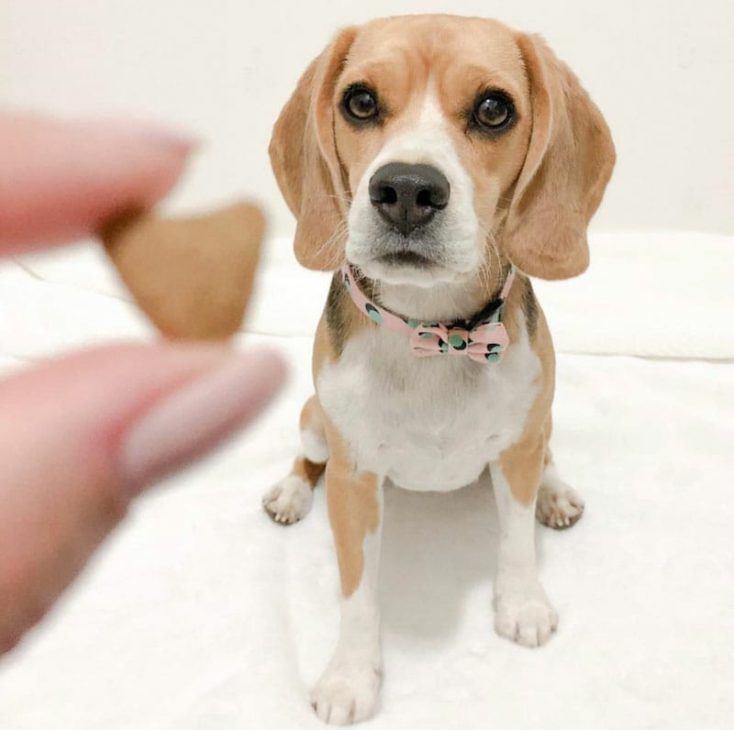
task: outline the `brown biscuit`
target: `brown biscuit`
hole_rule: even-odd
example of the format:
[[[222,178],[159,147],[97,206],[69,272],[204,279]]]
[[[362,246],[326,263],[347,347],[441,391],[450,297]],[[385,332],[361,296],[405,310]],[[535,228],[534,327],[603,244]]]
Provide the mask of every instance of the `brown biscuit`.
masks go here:
[[[239,203],[204,216],[181,219],[164,219],[148,213],[121,218],[106,226],[101,236],[109,256],[138,305],[165,337],[171,338],[217,340],[229,338],[239,330],[251,294],[265,226],[264,214],[254,205]]]

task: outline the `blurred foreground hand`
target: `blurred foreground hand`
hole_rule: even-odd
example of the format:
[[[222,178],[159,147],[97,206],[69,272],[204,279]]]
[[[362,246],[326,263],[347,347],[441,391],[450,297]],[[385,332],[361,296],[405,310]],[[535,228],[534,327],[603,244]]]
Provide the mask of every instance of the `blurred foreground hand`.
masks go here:
[[[123,518],[132,499],[160,479],[199,457],[260,413],[279,390],[285,378],[284,364],[276,353],[264,350],[238,354],[219,346],[158,344],[108,347],[80,352],[0,381],[0,655],[14,647],[29,628],[39,621],[78,573],[105,537]],[[25,115],[0,115],[0,255],[17,253],[92,235],[107,221],[128,210],[150,208],[172,188],[184,168],[192,143],[160,128],[124,123],[62,123]]]

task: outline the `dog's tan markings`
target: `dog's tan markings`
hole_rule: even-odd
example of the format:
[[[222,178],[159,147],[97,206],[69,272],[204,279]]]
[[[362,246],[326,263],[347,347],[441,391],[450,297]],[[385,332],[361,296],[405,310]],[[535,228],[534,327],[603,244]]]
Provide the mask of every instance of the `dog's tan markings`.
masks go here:
[[[552,424],[550,417],[554,391],[555,373],[555,360],[550,333],[542,310],[538,306],[535,337],[531,341],[531,347],[539,359],[541,367],[536,384],[540,389],[528,414],[523,432],[519,440],[500,455],[500,463],[511,488],[513,496],[524,505],[531,504],[536,495],[546,460]],[[517,316],[523,311],[524,293],[519,287],[509,295],[506,310],[506,324],[511,342],[516,341],[519,334],[519,327],[528,325]]]
[[[552,435],[553,425],[552,412],[549,412],[546,421],[545,426],[545,430],[548,441],[545,452],[544,461],[544,466],[547,466],[553,463],[553,454],[549,442]]]
[[[313,394],[305,403],[301,412],[299,425],[302,432],[307,430],[322,435],[324,431],[322,411],[317,396]],[[298,456],[294,462],[291,473],[305,480],[312,488],[316,486],[326,467],[326,462],[319,463],[312,461],[304,456]]]
[[[535,497],[539,486],[542,473],[546,441],[542,429],[541,432],[529,435],[503,452],[500,457],[500,462],[504,474],[510,486],[513,497],[525,506],[530,505]]]
[[[320,432],[323,431],[323,417],[320,404],[316,395],[312,395],[304,404],[301,411],[299,422],[300,430],[309,429]]]
[[[323,474],[326,467],[326,463],[315,463],[303,456],[300,456],[295,459],[292,469],[290,473],[303,479],[313,488],[317,485],[319,478]]]
[[[336,547],[339,567],[342,593],[345,598],[351,596],[360,584],[364,568],[363,546],[366,536],[379,528],[380,510],[378,498],[378,477],[370,472],[357,472],[347,445],[341,436],[331,424],[327,424],[326,431],[330,454],[326,469],[326,485],[328,510]]]

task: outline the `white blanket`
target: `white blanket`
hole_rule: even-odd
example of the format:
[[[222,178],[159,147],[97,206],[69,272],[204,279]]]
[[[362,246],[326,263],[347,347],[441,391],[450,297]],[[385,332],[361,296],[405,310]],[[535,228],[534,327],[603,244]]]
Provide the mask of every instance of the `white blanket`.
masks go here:
[[[483,482],[455,493],[429,495],[388,490],[381,582],[386,683],[374,729],[621,730],[731,729],[734,712],[734,498],[734,363],[734,328],[731,324],[734,239],[693,234],[597,236],[591,273],[575,282],[537,285],[559,349],[554,448],[562,473],[585,495],[587,512],[572,531],[538,530],[542,578],[562,617],[558,632],[546,647],[531,652],[502,640],[492,631],[491,588],[498,535],[490,486]],[[51,616],[16,652],[0,661],[0,729],[5,730],[196,730],[320,728],[308,704],[307,691],[328,659],[337,631],[337,574],[321,488],[308,519],[287,529],[274,525],[260,509],[260,493],[287,470],[297,445],[297,411],[309,391],[310,334],[325,296],[325,276],[300,271],[289,260],[285,242],[278,242],[263,276],[246,343],[275,342],[292,362],[292,383],[277,405],[258,425],[207,461],[140,502],[129,519]],[[0,370],[78,345],[126,337],[149,337],[150,330],[127,302],[96,249],[87,248],[0,267]]]

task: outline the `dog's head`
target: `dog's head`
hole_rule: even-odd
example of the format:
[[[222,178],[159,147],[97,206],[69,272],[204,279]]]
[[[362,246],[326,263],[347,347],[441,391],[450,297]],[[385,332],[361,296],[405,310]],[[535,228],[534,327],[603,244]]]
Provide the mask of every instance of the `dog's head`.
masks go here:
[[[345,257],[373,279],[421,286],[460,280],[492,265],[494,250],[528,274],[551,279],[578,275],[588,266],[587,225],[600,202],[616,158],[611,137],[602,115],[572,73],[538,37],[517,33],[492,20],[443,16],[413,16],[377,20],[358,28],[347,28],[310,64],[275,126],[270,149],[272,164],[281,189],[298,222],[294,248],[300,262],[311,269],[336,269]]]

